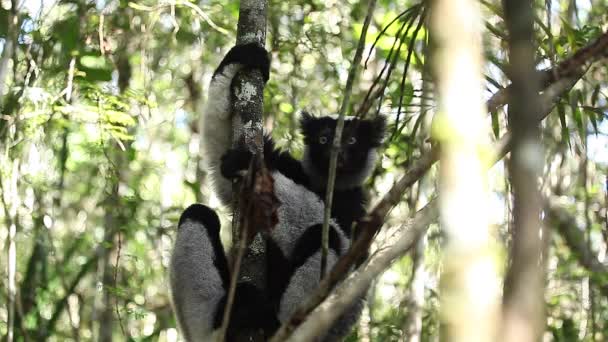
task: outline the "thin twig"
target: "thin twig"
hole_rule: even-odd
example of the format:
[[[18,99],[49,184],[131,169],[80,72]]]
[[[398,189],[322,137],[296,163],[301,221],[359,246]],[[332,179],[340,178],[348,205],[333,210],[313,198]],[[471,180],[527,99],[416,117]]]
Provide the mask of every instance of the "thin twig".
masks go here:
[[[129,7],[137,10],[146,11],[156,11],[167,7],[182,6],[188,7],[192,10],[212,28],[221,33],[228,36],[229,31],[221,27],[214,23],[211,19],[201,8],[194,4],[187,1],[179,1],[179,0],[172,3],[161,4],[153,7],[140,4],[132,2],[129,2]]]
[[[249,215],[252,205],[252,201],[247,201],[246,209],[240,211],[244,219],[240,220],[240,226],[241,230],[236,257],[233,264],[231,275],[230,284],[222,320],[222,324],[217,336],[217,342],[223,342],[224,340],[229,323],[235,296],[238,279],[242,262],[243,259],[247,250],[247,240],[249,225]],[[252,168],[251,163],[248,174],[252,175]],[[245,184],[242,188],[246,188]],[[245,192],[243,189],[241,193]]]
[[[421,6],[421,2],[405,10],[399,14],[393,19],[380,31],[371,47],[370,47],[368,55],[364,63],[364,67],[367,68],[368,63],[371,56],[371,53],[376,46],[379,41],[384,35],[389,28],[399,19],[404,16],[407,16],[411,14],[411,12]],[[396,38],[398,39],[399,35],[397,33]],[[410,19],[407,19],[406,22]]]
[[[405,18],[404,22],[397,34],[385,63],[381,71],[381,72],[373,82],[357,112],[356,117],[364,118],[376,99],[380,99],[376,115],[379,113],[384,95],[384,92],[387,87],[391,75],[396,65],[400,50],[406,39],[410,30],[414,24],[415,20],[420,12],[418,7],[413,11],[408,13]],[[373,90],[380,80],[387,66],[389,67],[383,83],[380,88],[379,88],[371,95]],[[407,25],[405,32],[402,36],[401,33],[405,25]],[[399,43],[396,50],[393,49],[397,40]]]
[[[122,245],[122,236],[119,230],[117,233],[117,238],[118,242],[117,247],[115,264],[114,273],[114,283],[115,289],[119,289],[118,288],[119,264],[121,255]],[[115,309],[120,328],[122,333],[123,337],[128,338],[126,331],[123,324],[121,315],[120,313],[118,299],[119,301],[119,296],[115,296]]]
[[[426,8],[424,8],[419,18],[418,24],[409,43],[408,50],[408,54],[404,66],[403,73],[400,86],[400,95],[399,99],[397,116],[395,120],[395,129],[391,137],[391,139],[404,128],[408,121],[409,120],[404,120],[405,122],[399,127],[399,122],[401,114],[403,103],[405,83],[406,78],[409,68],[411,60],[412,55],[414,50],[414,44],[419,32],[422,27],[426,17]]]
[[[332,205],[337,163],[337,157],[340,150],[342,133],[344,126],[344,117],[349,104],[353,86],[362,57],[368,28],[371,21],[377,0],[370,0],[367,9],[367,14],[364,20],[361,34],[352,64],[348,76],[343,99],[339,113],[339,117],[336,127],[331,151],[325,199],[325,208],[322,232],[321,279],[325,275],[327,264],[327,259],[329,247],[329,223]]]

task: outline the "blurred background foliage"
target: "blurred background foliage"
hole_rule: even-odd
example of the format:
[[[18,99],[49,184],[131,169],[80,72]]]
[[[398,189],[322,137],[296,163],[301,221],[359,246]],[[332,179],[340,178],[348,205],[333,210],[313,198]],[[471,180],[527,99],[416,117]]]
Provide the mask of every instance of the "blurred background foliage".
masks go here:
[[[16,341],[147,340],[176,341],[177,333],[168,298],[166,269],[180,211],[194,201],[218,206],[199,168],[200,113],[210,76],[226,51],[235,43],[238,2],[171,0],[163,1],[3,0],[0,12],[0,109],[0,236],[5,251],[0,259],[0,307],[0,336],[6,337],[10,323],[14,328]],[[265,124],[281,145],[299,155],[303,143],[297,129],[298,111],[305,109],[317,114],[336,113],[366,11],[366,1],[270,0],[267,48],[272,54],[271,78],[265,90]],[[411,163],[429,148],[430,126],[436,108],[432,71],[424,65],[433,41],[426,31],[426,3],[407,0],[379,0],[376,8],[363,57],[366,65],[355,86],[350,112],[382,113],[389,117],[390,135],[371,182],[374,198],[385,193]],[[565,197],[589,253],[605,261],[607,244],[608,70],[605,63],[594,65],[542,125],[546,162],[542,193]],[[396,341],[418,336],[423,341],[436,341],[439,330],[437,297],[442,235],[438,226],[432,227],[416,252],[401,259],[373,284],[362,320],[348,341]],[[558,233],[551,241],[547,287],[547,340],[607,340],[608,299],[599,292],[608,285],[606,275],[591,274]],[[535,1],[538,69],[545,69],[564,59],[608,29],[608,2],[599,0],[573,1]],[[505,28],[500,1],[480,0],[485,22],[483,36],[487,97],[507,85]],[[375,245],[381,246],[409,215],[435,194],[436,167],[411,188],[393,212]],[[492,224],[497,228],[499,245],[507,244],[510,221],[510,190],[508,174],[502,161],[491,170]],[[500,109],[487,118],[496,138],[506,132],[506,114]],[[15,288],[16,302],[10,305],[10,288]]]

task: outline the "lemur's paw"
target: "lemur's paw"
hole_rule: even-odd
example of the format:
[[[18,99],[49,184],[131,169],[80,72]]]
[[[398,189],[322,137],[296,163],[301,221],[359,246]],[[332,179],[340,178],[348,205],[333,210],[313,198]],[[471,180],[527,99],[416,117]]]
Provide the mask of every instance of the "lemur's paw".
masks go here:
[[[220,227],[220,223],[219,219],[217,215],[213,210],[206,206],[201,204],[193,204],[188,207],[181,215],[179,220],[178,227],[180,227],[185,221],[190,220],[199,223],[211,232],[219,234]]]
[[[221,158],[220,170],[223,177],[233,180],[234,179],[243,177],[246,174],[253,156],[253,155],[250,151],[235,149],[229,149]]]
[[[232,48],[226,55],[216,70],[214,75],[221,73],[224,67],[231,64],[242,64],[245,68],[258,69],[262,74],[265,83],[269,80],[270,62],[270,58],[268,53],[265,48],[257,43],[246,43],[248,44],[237,45]]]

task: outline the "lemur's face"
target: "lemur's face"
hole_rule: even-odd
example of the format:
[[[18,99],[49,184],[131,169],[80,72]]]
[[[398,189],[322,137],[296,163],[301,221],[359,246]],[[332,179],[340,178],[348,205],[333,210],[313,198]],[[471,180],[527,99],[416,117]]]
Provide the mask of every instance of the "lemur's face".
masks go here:
[[[337,165],[337,176],[344,175],[350,175],[370,168],[369,163],[373,163],[376,148],[381,145],[386,125],[384,117],[380,116],[372,120],[346,119],[342,137],[342,148],[338,156]],[[307,113],[303,113],[301,121],[302,130],[312,166],[321,174],[326,174],[329,167],[329,162],[337,119],[329,116],[319,117],[313,117]]]

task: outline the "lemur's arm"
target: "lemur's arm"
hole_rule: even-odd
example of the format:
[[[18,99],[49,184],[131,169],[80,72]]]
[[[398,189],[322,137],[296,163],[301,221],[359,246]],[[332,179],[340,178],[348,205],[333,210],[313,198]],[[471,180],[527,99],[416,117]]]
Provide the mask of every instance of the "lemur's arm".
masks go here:
[[[265,135],[264,140],[264,161],[267,168],[271,171],[278,171],[295,183],[305,186],[309,186],[309,178],[304,171],[300,161],[294,158],[287,152],[276,149],[273,141],[271,137]],[[228,179],[232,179],[243,175],[246,171],[253,155],[250,151],[234,149],[230,148],[221,158],[220,168],[223,178]]]
[[[224,58],[214,73],[209,88],[207,101],[203,113],[202,135],[203,159],[208,176],[217,196],[223,204],[231,204],[232,188],[230,180],[222,177],[220,170],[221,158],[232,146],[232,105],[231,101],[232,81],[239,71],[246,68],[253,68],[261,71],[265,81],[268,80],[270,63],[268,54],[263,47],[255,43],[234,46]]]
[[[295,159],[289,152],[275,148],[274,142],[270,136],[265,135],[264,140],[264,159],[267,167],[271,170],[276,170],[278,171],[296,183],[307,187],[309,184],[309,176],[305,173],[300,160]]]

